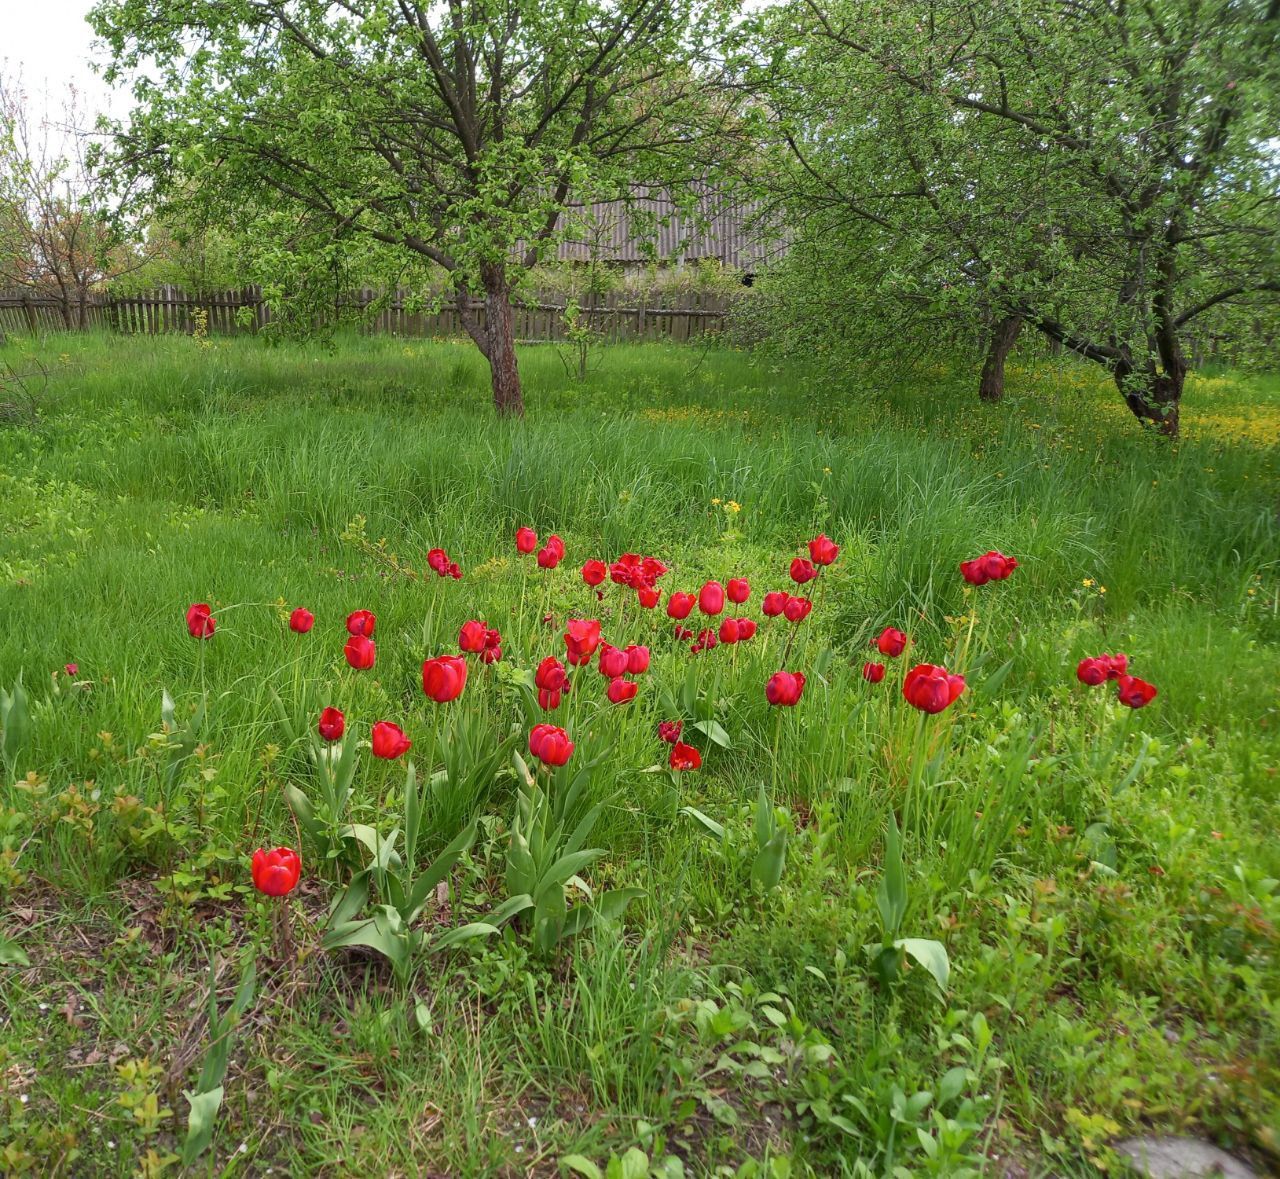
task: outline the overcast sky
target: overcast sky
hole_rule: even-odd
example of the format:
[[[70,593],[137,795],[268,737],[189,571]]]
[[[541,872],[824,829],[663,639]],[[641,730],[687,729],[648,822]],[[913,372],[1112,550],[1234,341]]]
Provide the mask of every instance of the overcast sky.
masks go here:
[[[74,83],[84,96],[84,105],[95,113],[108,109],[124,114],[128,107],[127,95],[119,95],[112,101],[109,90],[90,68],[92,32],[85,20],[94,0],[0,0],[0,56],[9,75],[21,69],[24,85],[35,107],[42,105],[45,91],[51,94],[55,110],[61,105],[61,95],[68,83]]]

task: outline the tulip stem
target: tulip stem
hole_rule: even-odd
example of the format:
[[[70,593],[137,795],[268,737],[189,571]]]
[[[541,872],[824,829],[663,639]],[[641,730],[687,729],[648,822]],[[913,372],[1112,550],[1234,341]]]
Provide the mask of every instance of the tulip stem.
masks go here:
[[[775,709],[775,719],[772,749],[772,764],[774,793],[776,798],[779,791],[780,764],[779,755],[780,738],[783,719],[782,709]]]
[[[781,667],[785,671],[790,654],[792,645],[799,627],[799,623],[790,623],[791,629],[786,644],[785,644],[781,661]]]
[[[276,955],[281,962],[291,962],[293,958],[292,922],[287,898],[281,897],[273,906],[274,938]]]
[[[907,787],[902,810],[902,829],[904,842],[908,833],[908,819],[923,775],[924,763],[924,743],[926,713],[920,712],[917,717],[916,727],[912,747],[911,762]]]

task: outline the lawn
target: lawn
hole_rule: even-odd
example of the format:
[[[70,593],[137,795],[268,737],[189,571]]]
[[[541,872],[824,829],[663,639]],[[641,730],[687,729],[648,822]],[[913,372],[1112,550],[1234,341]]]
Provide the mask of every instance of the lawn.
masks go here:
[[[465,343],[347,339],[333,347],[86,336],[10,342],[0,359],[49,369],[36,420],[17,402],[0,412],[0,688],[23,682],[30,723],[6,728],[0,807],[0,1174],[179,1174],[193,1095],[198,1123],[221,1079],[212,1140],[189,1173],[217,1175],[669,1175],[1093,1174],[1116,1168],[1112,1139],[1152,1129],[1198,1134],[1272,1167],[1280,1150],[1280,381],[1220,375],[1192,380],[1176,446],[1142,434],[1093,370],[1049,359],[1012,372],[1007,402],[991,408],[946,373],[883,389],[743,353],[657,345],[608,349],[579,385],[548,346],[523,350],[528,419],[495,422],[482,360]],[[539,707],[532,677],[574,618],[599,620],[609,643],[651,648],[634,701],[612,704],[593,658],[553,713]],[[692,653],[664,609],[669,593],[745,577],[752,596],[725,612],[759,624],[752,639]],[[465,691],[450,704],[423,695],[422,660],[458,652],[460,627],[474,618],[502,632],[499,662],[470,657]],[[1080,659],[1119,651],[1160,694],[1140,711],[1076,679]],[[653,554],[668,566],[654,610],[617,584],[584,585],[583,562]],[[964,695],[934,716],[907,704],[902,677],[917,662],[965,675]],[[283,901],[254,891],[249,856],[280,843],[302,853],[301,884]],[[358,672],[343,657],[350,612],[376,614],[376,664]],[[819,532],[841,547],[815,583],[793,585],[787,568]],[[994,548],[1020,562],[1008,580],[967,586],[958,563]],[[576,747],[562,770],[528,752],[531,726],[563,725]],[[563,537],[565,560],[549,571],[513,544],[518,526]],[[676,773],[657,725],[679,718],[702,766]],[[399,724],[413,747],[394,761],[371,756],[370,725]],[[814,598],[808,618],[764,617],[761,598],[775,589]],[[797,705],[771,707],[764,685],[782,667],[807,677]],[[344,761],[314,731],[323,706],[345,713]],[[183,618],[192,603],[209,603],[218,629],[193,639]],[[899,659],[870,645],[887,625],[910,636]],[[457,581],[426,568],[433,547],[462,567]],[[287,625],[299,605],[317,620],[305,635]],[[399,910],[417,880],[422,902],[407,923]],[[888,665],[880,684],[862,678],[867,659]]]

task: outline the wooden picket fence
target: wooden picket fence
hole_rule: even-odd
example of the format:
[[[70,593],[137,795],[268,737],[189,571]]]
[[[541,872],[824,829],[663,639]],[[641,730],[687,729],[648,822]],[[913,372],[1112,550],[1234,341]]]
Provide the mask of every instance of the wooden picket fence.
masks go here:
[[[192,333],[200,311],[205,315],[204,329],[215,336],[259,331],[273,322],[272,309],[257,285],[208,294],[192,294],[173,285],[123,297],[92,293],[85,304],[84,326],[89,330],[104,330],[130,334]],[[668,292],[619,291],[580,300],[583,321],[609,342],[666,339],[685,341],[721,330],[733,299],[721,294],[684,290]],[[450,301],[433,310],[400,290],[385,299],[375,290],[364,287],[339,302],[363,331],[409,337],[458,336],[466,333],[457,310]],[[10,289],[0,292],[0,333],[37,334],[67,330],[60,298]],[[522,341],[554,341],[566,338],[565,310],[570,298],[563,291],[538,290],[530,301],[515,306],[515,335]],[[469,308],[483,324],[484,301],[474,300]],[[72,323],[79,326],[79,307],[72,309]]]

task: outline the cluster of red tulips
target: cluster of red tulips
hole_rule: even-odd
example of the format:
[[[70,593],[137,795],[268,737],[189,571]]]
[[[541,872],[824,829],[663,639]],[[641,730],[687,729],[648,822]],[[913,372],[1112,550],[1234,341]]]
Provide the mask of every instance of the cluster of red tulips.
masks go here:
[[[609,643],[597,618],[570,618],[563,629],[564,660],[549,654],[540,661],[533,676],[538,707],[553,713],[575,685],[572,669],[586,668],[594,659],[610,702],[620,706],[636,698],[640,679],[650,668],[651,654],[648,645]],[[759,630],[756,620],[737,614],[720,618],[728,606],[745,607],[753,593],[748,579],[734,576],[725,582],[707,581],[696,592],[672,591],[666,597],[666,615],[676,624],[672,636],[695,654],[753,639]],[[426,658],[422,667],[423,692],[434,703],[446,704],[461,697],[467,683],[469,654],[490,665],[502,659],[502,633],[481,619],[470,619],[460,627],[457,653]],[[814,607],[813,585],[839,557],[840,547],[823,534],[808,542],[808,557],[796,556],[790,563],[788,576],[800,592],[773,590],[762,596],[761,615],[800,623]],[[603,600],[605,580],[635,595],[641,609],[655,609],[663,596],[658,583],[670,569],[656,557],[626,552],[611,563],[592,558],[581,566],[581,580]],[[964,677],[937,664],[913,665],[904,675],[901,694],[910,706],[926,714],[940,714],[958,700],[966,688]],[[1155,698],[1156,688],[1128,673],[1128,657],[1119,653],[1085,658],[1076,669],[1080,682],[1091,686],[1115,680],[1120,702],[1135,709]],[[253,855],[253,880],[261,892],[283,896],[296,885],[300,866],[297,855],[285,847]],[[376,661],[375,615],[367,610],[355,610],[346,619],[345,661],[355,670],[368,670]],[[546,722],[533,725],[528,740],[529,755],[550,768],[566,765],[575,747],[566,729]],[[973,587],[1005,580],[1019,567],[1016,559],[992,551],[960,563],[961,576]],[[684,740],[681,720],[660,723],[657,737],[670,747],[668,765],[677,773],[700,769],[703,755]],[[782,668],[770,675],[763,689],[768,705],[788,709],[801,703],[806,681],[805,673]],[[535,554],[539,568],[555,569],[565,559],[565,542],[553,534],[542,544],[533,528],[521,527],[514,539],[519,554]],[[413,746],[398,724],[378,720],[370,730],[373,756],[394,760]],[[208,603],[195,603],[186,611],[188,633],[199,639],[212,638],[217,624]],[[910,644],[906,632],[887,626],[871,642],[880,657],[901,658]],[[319,718],[318,730],[324,741],[339,741],[346,730],[346,719],[338,708],[326,707]],[[428,564],[441,576],[460,578],[461,570],[442,549],[432,549]],[[298,634],[308,634],[316,620],[310,611],[299,606],[289,616],[289,627]],[[865,661],[861,676],[872,685],[886,679],[885,662]],[[696,609],[708,624],[696,630],[686,623]],[[780,662],[786,663],[796,631],[791,630]]]
[[[427,559],[428,567],[440,577],[448,577],[458,581],[463,575],[460,566],[449,558],[445,550],[441,548],[433,548],[428,552]]]
[[[1117,682],[1117,698],[1119,702],[1133,709],[1144,707],[1158,694],[1155,686],[1137,677],[1128,674],[1128,656],[1122,653],[1101,655],[1082,659],[1077,667],[1077,679],[1086,686],[1097,686],[1110,681]]]

